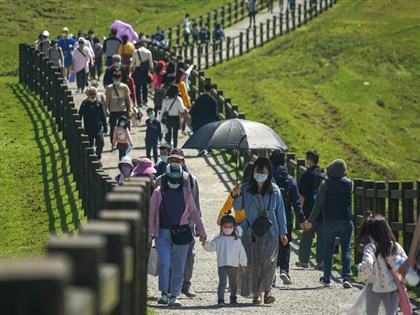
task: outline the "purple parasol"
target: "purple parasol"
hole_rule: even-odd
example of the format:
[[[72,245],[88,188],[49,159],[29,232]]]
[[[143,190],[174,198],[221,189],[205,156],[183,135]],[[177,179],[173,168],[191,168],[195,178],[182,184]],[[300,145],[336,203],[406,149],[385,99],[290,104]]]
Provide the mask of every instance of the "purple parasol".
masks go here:
[[[138,35],[133,29],[131,25],[123,22],[119,20],[116,20],[111,24],[110,29],[114,28],[117,29],[118,33],[117,32],[117,37],[121,39],[121,38],[123,35],[127,35],[128,36],[128,40],[132,42],[135,41],[137,41],[138,37]]]

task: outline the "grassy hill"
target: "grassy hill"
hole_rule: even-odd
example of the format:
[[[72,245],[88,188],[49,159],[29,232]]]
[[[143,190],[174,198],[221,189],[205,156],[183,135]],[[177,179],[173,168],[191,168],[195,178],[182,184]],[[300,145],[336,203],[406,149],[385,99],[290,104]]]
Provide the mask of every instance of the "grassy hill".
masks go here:
[[[0,87],[1,91],[0,110],[0,180],[0,221],[2,225],[0,236],[2,240],[0,248],[0,257],[9,257],[39,255],[43,253],[46,239],[51,232],[58,234],[75,231],[79,223],[85,219],[68,164],[67,155],[61,134],[56,130],[48,112],[38,102],[35,95],[29,93],[19,84],[16,76],[18,67],[18,43],[33,43],[41,32],[47,28],[53,37],[59,34],[64,26],[68,27],[71,33],[75,33],[79,30],[86,32],[92,27],[98,36],[108,35],[112,20],[119,19],[132,24],[138,32],[152,33],[159,24],[164,29],[181,23],[185,13],[189,12],[192,19],[233,1],[231,0],[156,0],[150,1],[142,0],[117,2],[92,0],[91,1],[41,0],[6,1],[0,0],[2,10],[0,33]]]
[[[276,130],[298,157],[303,157],[307,150],[313,148],[320,152],[323,166],[336,157],[348,160],[350,176],[377,180],[382,179],[415,180],[420,178],[420,52],[420,3],[416,1],[374,1],[358,0],[353,1],[340,1],[334,8],[295,32],[274,40],[263,47],[243,56],[209,69],[206,73],[242,111],[246,113],[246,118],[263,122]]]

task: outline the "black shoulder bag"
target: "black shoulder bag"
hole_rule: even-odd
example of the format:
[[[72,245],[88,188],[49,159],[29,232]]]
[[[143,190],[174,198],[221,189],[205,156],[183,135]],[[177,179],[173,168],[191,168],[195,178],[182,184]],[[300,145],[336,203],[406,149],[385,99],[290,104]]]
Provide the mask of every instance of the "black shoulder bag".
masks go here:
[[[179,225],[170,225],[170,231],[172,243],[176,245],[186,245],[190,244],[193,240],[193,236],[189,225],[188,224],[182,225],[177,224]],[[167,214],[163,191],[162,193],[162,200],[164,212],[169,224],[169,219]]]
[[[260,237],[261,237],[269,230],[272,225],[272,221],[268,218],[268,213],[270,209],[271,201],[271,194],[270,196],[269,203],[266,215],[262,215],[257,218],[254,222],[251,227],[252,237],[252,241],[255,242],[256,240],[255,236]],[[249,222],[248,220],[248,224],[249,226]]]

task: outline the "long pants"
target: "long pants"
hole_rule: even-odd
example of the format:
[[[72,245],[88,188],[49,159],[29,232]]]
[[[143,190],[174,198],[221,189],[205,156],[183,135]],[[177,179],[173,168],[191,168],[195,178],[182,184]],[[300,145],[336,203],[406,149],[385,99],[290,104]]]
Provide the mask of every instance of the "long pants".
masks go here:
[[[315,222],[312,229],[308,231],[304,231],[302,234],[299,247],[299,261],[304,263],[308,263],[309,261],[311,250],[313,239],[315,233],[317,234],[316,253],[316,263],[320,263],[324,261],[324,243],[323,222]]]
[[[193,274],[193,268],[195,260],[195,250],[194,248],[195,244],[195,240],[193,240],[189,245],[187,256],[184,273],[184,279],[182,287],[182,291],[185,292],[189,291],[189,290],[191,286],[191,281]]]
[[[113,139],[114,129],[116,125],[118,120],[120,117],[125,115],[127,113],[124,111],[120,111],[122,112],[111,112],[110,115],[109,119],[110,129],[110,138],[111,144],[112,146]]]
[[[122,157],[126,156],[126,149],[120,149],[118,150],[119,152],[119,159],[120,161]]]
[[[146,154],[147,158],[151,159],[151,152],[153,149],[153,153],[154,163],[155,165],[158,161],[158,154],[157,145],[158,141],[156,140],[147,140],[147,138],[145,142],[146,144]]]
[[[147,104],[148,100],[148,86],[147,84],[143,85],[138,85],[140,84],[135,83],[136,96],[136,100],[139,107],[140,106],[143,104]]]
[[[289,225],[287,225],[287,235],[288,241],[287,245],[283,245],[280,241],[279,244],[279,251],[277,263],[277,266],[280,267],[281,272],[286,272],[288,275],[289,271],[290,256],[291,250],[290,243],[292,240],[292,234],[293,224]]]
[[[249,28],[251,28],[252,24],[252,20],[254,23],[254,27],[256,27],[256,12],[250,12],[249,15],[250,21]]]
[[[89,131],[85,132],[87,133],[90,145],[90,147],[94,147],[92,146],[96,145],[96,154],[99,160],[101,159],[102,151],[103,153],[104,142],[102,130],[97,131],[95,130],[91,130],[93,131]]]
[[[397,290],[392,292],[386,293],[377,293],[372,291],[372,284],[366,284],[367,288],[366,289],[366,314],[378,314],[379,309],[381,301],[385,309],[386,315],[392,315],[397,314],[399,303],[399,291]]]
[[[85,70],[83,67],[83,69],[77,72],[76,74],[76,78],[77,88],[82,90],[86,87],[87,83],[87,75]]]
[[[227,277],[229,280],[229,286],[230,296],[232,297],[236,297],[237,293],[238,279],[238,267],[228,266],[227,266],[218,267],[219,284],[218,287],[218,300],[224,300],[224,296],[227,283]]]
[[[102,73],[103,66],[102,62],[102,58],[97,58],[96,60],[95,58],[95,63],[94,63],[92,76],[98,80],[100,80],[100,77]],[[97,73],[97,78],[96,76]]]
[[[324,248],[325,246],[324,255],[324,279],[330,280],[331,276],[332,263],[333,255],[335,247],[335,242],[336,236],[340,238],[341,247],[342,271],[342,277],[345,278],[350,276],[351,258],[350,247],[351,249],[351,239],[353,228],[353,224],[352,220],[347,220],[343,221],[324,221]]]
[[[132,75],[133,78],[135,82],[136,100],[139,107],[143,104],[147,104],[148,100],[148,85],[149,77],[148,79],[149,69],[150,71],[149,66],[147,62],[143,62],[140,66],[141,67],[136,67]]]
[[[168,130],[165,137],[165,140],[169,145],[171,142],[172,136],[173,138],[173,147],[176,148],[178,143],[178,132],[180,125],[178,116],[169,116],[167,120],[166,126]]]
[[[159,290],[162,292],[168,292],[170,287],[171,297],[179,297],[181,293],[181,287],[183,282],[184,276],[185,264],[188,252],[189,245],[176,245],[172,243],[169,229],[159,229],[159,236],[155,240],[156,248],[159,258]],[[171,277],[169,277],[170,271],[172,269]]]

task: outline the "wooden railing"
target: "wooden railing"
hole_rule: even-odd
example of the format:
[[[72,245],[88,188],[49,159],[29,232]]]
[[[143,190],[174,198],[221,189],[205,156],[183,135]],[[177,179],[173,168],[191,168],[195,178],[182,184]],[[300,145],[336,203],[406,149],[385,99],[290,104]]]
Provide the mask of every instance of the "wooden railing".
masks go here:
[[[198,70],[205,69],[244,54],[258,47],[262,46],[266,43],[277,37],[282,36],[300,27],[330,8],[339,0],[310,0],[304,1],[304,5],[300,4],[293,10],[287,9],[284,13],[280,13],[252,28],[249,28],[235,36],[226,38],[226,40],[210,41],[203,43],[188,45],[184,43],[182,45],[174,44],[169,48],[177,55],[185,61],[196,66]]]
[[[57,71],[44,55],[28,45],[20,44],[19,82],[40,97],[40,106],[47,106],[54,116],[58,129],[62,132],[69,154],[70,164],[88,221],[79,227],[79,236],[67,235],[50,238],[47,244],[47,257],[38,260],[2,261],[0,284],[1,313],[10,315],[17,314],[29,315],[33,314],[54,315],[79,314],[90,315],[126,314],[145,315],[147,302],[148,214],[150,195],[150,181],[144,178],[134,177],[120,186],[105,173],[89,145],[70,92]]]

